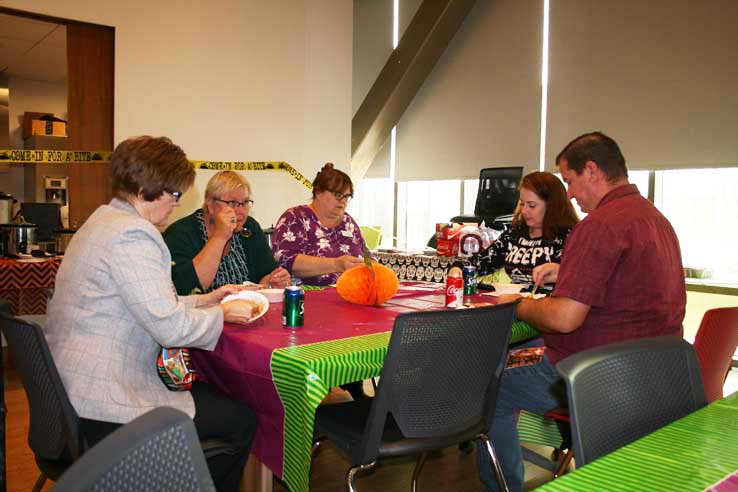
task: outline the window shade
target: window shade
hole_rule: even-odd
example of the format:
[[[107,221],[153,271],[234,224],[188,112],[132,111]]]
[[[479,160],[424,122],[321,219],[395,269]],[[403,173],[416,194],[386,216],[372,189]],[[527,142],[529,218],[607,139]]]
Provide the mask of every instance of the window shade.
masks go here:
[[[549,93],[546,151],[546,168],[555,171],[554,157],[573,138],[588,131],[601,130],[612,137],[619,143],[630,169],[657,169],[738,166],[738,3],[734,0],[655,0],[651,1],[625,0],[613,3],[584,0],[558,0],[550,3],[550,24]]]
[[[478,178],[480,169],[487,167],[523,165],[527,171],[536,169],[538,164],[540,125],[541,59],[543,0],[478,1],[397,125],[397,180]]]

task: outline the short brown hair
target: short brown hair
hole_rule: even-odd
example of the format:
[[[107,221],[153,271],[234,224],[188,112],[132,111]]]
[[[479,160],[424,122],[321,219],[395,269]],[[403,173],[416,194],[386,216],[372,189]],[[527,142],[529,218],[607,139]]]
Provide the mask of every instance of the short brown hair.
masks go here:
[[[353,195],[354,189],[351,179],[347,174],[334,168],[334,164],[328,161],[317,174],[312,184],[313,186],[313,198],[315,198],[316,194],[323,191],[337,192],[341,193],[347,186],[349,189],[349,193]]]
[[[228,171],[221,171],[212,176],[208,182],[206,187],[203,206],[203,211],[207,212],[206,207],[207,201],[217,199],[221,197],[225,194],[242,188],[247,190],[249,194],[249,198],[251,198],[251,189],[250,184],[244,176],[236,172],[227,170]]]
[[[136,195],[141,192],[145,201],[153,201],[159,198],[164,191],[177,192],[183,192],[193,184],[195,177],[195,170],[188,160],[183,150],[166,137],[139,136],[130,138],[122,142],[116,147],[111,156],[112,192],[120,198],[124,198],[128,195]]]
[[[553,174],[546,172],[534,172],[523,176],[519,189],[525,189],[533,192],[546,203],[546,209],[543,221],[543,238],[547,240],[565,236],[580,221],[568,197],[562,182]],[[513,227],[525,235],[529,235],[529,228],[522,217],[520,201],[513,215]]]
[[[581,176],[587,161],[595,162],[607,177],[608,181],[615,181],[619,179],[628,177],[628,173],[625,160],[618,145],[613,139],[601,132],[592,132],[578,136],[566,145],[556,158],[556,166],[560,165],[561,159],[566,159],[568,168]]]

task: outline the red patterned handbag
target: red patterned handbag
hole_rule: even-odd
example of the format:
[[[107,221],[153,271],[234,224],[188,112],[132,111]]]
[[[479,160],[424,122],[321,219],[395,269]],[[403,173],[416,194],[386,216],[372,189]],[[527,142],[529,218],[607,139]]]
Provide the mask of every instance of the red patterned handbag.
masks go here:
[[[160,378],[168,389],[172,391],[190,391],[196,378],[195,372],[192,368],[189,350],[186,348],[166,348],[162,347],[159,351],[157,359],[157,366]]]

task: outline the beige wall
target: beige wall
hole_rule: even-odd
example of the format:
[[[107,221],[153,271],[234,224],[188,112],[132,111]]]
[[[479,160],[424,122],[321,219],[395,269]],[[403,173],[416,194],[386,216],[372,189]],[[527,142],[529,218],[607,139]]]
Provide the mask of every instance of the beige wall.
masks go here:
[[[116,27],[115,122],[115,143],[128,136],[141,134],[166,135],[182,146],[191,159],[235,161],[284,160],[312,180],[323,162],[332,161],[347,171],[350,157],[352,2],[341,0],[215,0],[208,2],[185,2],[132,0],[125,2],[90,2],[83,0],[41,3],[29,0],[9,0],[3,6]],[[286,207],[305,202],[310,196],[306,189],[282,172],[246,172],[255,191],[256,206],[253,215],[265,225],[273,222]],[[208,173],[201,172],[195,188],[186,195],[177,213],[183,216],[199,204]]]
[[[55,84],[30,80],[14,77],[9,77],[8,82],[10,94],[8,110],[9,114],[10,148],[24,149],[22,133],[23,116],[26,111],[52,113],[59,118],[66,119],[67,115],[67,88],[65,84]]]

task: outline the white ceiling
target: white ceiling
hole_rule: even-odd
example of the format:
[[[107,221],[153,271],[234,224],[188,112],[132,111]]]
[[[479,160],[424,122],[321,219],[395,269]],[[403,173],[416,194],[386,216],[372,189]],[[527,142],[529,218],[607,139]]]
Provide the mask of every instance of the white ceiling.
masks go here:
[[[66,83],[67,75],[66,46],[66,27],[61,24],[52,23],[10,15],[0,14],[0,73],[10,77],[18,77],[26,79],[60,84]]]

